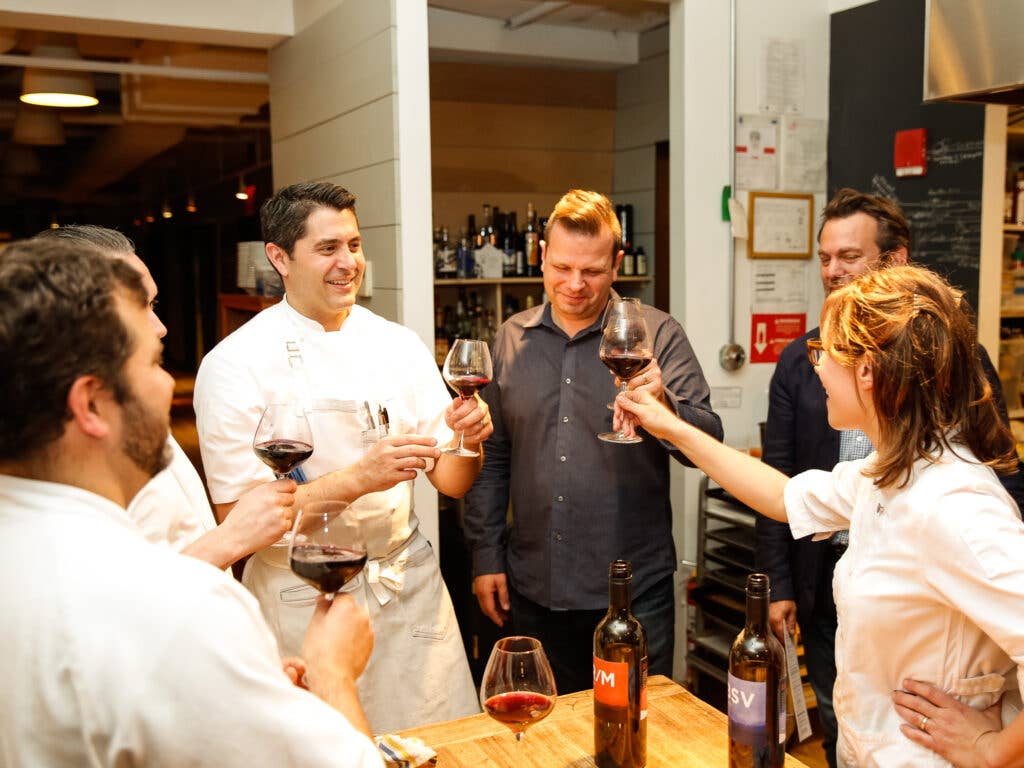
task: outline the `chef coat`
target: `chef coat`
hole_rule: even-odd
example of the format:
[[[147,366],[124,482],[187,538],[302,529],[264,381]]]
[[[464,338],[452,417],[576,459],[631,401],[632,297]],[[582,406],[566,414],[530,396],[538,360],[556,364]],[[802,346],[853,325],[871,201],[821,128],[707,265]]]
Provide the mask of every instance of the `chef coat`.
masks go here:
[[[903,722],[894,709],[891,693],[907,678],[931,683],[978,710],[993,704],[1004,691],[1004,724],[1019,712],[1019,690],[1024,681],[1024,524],[992,469],[978,464],[966,447],[960,446],[961,459],[947,451],[935,464],[919,459],[914,465],[910,482],[903,489],[880,489],[860,471],[877,456],[838,464],[831,473],[813,469],[793,477],[785,487],[785,503],[793,536],[822,538],[848,527],[851,542],[835,568],[833,586],[839,621],[835,645],[837,672],[833,703],[839,726],[838,761],[844,766],[948,766],[948,761],[908,740],[898,729]]]

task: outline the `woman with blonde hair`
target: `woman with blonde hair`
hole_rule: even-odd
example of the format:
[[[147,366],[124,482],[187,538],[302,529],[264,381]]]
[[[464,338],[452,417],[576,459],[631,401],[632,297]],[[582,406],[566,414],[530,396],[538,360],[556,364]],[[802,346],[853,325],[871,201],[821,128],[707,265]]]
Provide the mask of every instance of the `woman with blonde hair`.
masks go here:
[[[790,478],[751,457],[723,445],[681,421],[643,391],[620,393],[616,418],[629,432],[639,425],[658,438],[670,440],[714,480],[756,511],[790,525],[794,538],[812,534],[819,539],[848,528],[851,544],[836,566],[833,585],[839,620],[836,642],[837,677],[833,701],[839,725],[838,762],[850,766],[1024,765],[1024,719],[1019,718],[1019,690],[1024,684],[1024,525],[995,474],[1016,467],[1013,439],[999,419],[990,388],[977,362],[975,327],[961,294],[931,271],[917,267],[894,267],[869,273],[828,295],[821,313],[821,339],[808,341],[808,355],[826,391],[829,424],[836,429],[863,429],[877,450],[865,459],[840,463],[830,472],[811,470]]]

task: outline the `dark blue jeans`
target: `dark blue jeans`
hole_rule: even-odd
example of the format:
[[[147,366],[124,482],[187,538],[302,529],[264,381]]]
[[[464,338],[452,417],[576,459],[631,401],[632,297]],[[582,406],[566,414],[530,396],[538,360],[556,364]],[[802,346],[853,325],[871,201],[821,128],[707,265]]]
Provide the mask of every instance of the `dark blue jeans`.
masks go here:
[[[527,599],[510,588],[511,618],[512,632],[538,638],[543,645],[553,670],[559,695],[593,688],[593,636],[596,626],[606,614],[607,610],[550,610]],[[632,612],[645,628],[648,645],[648,674],[672,676],[675,606],[673,576],[669,575],[632,600]]]
[[[838,728],[832,704],[833,690],[837,675],[835,659],[835,638],[837,627],[837,619],[834,605],[831,599],[820,600],[809,622],[801,621],[800,626],[808,677],[817,701],[817,710],[823,733],[823,747],[830,768],[836,768],[836,747]]]

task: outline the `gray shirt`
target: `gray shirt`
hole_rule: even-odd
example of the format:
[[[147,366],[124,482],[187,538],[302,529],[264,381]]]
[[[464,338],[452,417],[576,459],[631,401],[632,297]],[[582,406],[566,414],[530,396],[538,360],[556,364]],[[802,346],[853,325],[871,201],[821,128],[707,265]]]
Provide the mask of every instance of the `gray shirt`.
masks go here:
[[[468,495],[464,523],[476,575],[505,572],[518,593],[549,609],[597,609],[607,606],[607,568],[616,557],[632,561],[634,596],[676,570],[669,488],[669,455],[692,467],[677,449],[644,433],[641,444],[617,445],[598,440],[596,434],[611,430],[612,411],[605,406],[615,398],[614,378],[600,360],[601,318],[571,339],[553,321],[549,304],[515,314],[501,326],[493,344],[493,382],[482,391],[494,422],[494,433],[486,443],[484,467]],[[680,417],[720,440],[723,435],[721,421],[710,407],[710,391],[684,330],[673,317],[652,307],[643,307],[669,403]],[[511,527],[506,531],[506,515],[511,495]]]

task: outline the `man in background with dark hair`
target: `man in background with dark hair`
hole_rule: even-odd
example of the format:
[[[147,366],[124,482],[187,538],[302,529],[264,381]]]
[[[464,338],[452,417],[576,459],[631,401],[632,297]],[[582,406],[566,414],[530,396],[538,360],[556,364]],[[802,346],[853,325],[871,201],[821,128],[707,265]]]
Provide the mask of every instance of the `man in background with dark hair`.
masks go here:
[[[0,256],[0,354],[8,374],[0,409],[0,681],[0,754],[5,764],[33,766],[195,765],[242,766],[322,765],[380,766],[354,686],[373,645],[365,614],[348,597],[320,601],[303,646],[308,692],[298,689],[282,671],[274,641],[251,596],[228,575],[146,541],[124,511],[131,498],[170,461],[167,439],[173,379],[161,366],[162,345],[150,322],[146,295],[136,270],[87,247],[61,242],[30,241],[12,244]]]
[[[413,481],[421,470],[438,490],[454,498],[463,495],[479,473],[481,459],[442,454],[440,448],[455,442],[453,432],[464,431],[467,446],[479,446],[492,430],[487,409],[478,399],[451,399],[431,353],[416,334],[355,304],[366,265],[353,194],[332,183],[304,183],[283,188],[263,204],[261,219],[267,257],[282,277],[287,293],[282,301],[260,313],[217,345],[203,360],[197,377],[194,400],[204,467],[213,503],[224,512],[248,489],[273,477],[252,450],[253,436],[264,408],[273,403],[300,402],[307,413],[314,439],[313,455],[301,466],[295,506],[326,499],[353,502],[345,514],[356,520],[370,557],[362,573],[344,588],[369,610],[377,644],[359,689],[374,732],[392,731],[480,711],[454,611],[435,556],[412,508]],[[295,653],[312,612],[316,590],[300,581],[289,569],[286,546],[261,549],[247,564],[243,581],[254,592],[285,654]]]
[[[293,504],[294,480],[286,479],[258,485],[244,494],[228,516],[215,523],[202,481],[188,457],[172,436],[166,438],[173,457],[168,467],[156,475],[132,500],[127,511],[149,541],[167,544],[174,550],[206,561],[222,569],[279,539],[291,526],[294,514]],[[35,236],[34,240],[55,240],[98,249],[108,256],[122,260],[138,272],[146,292],[151,326],[161,340],[168,332],[156,313],[158,289],[147,266],[136,253],[133,242],[119,231],[94,225],[73,224],[45,230]]]
[[[837,619],[832,587],[833,570],[848,545],[847,531],[838,532],[830,540],[812,541],[810,537],[793,541],[788,525],[757,515],[756,567],[769,575],[771,583],[770,624],[781,642],[785,631],[791,634],[799,620],[807,669],[824,735],[823,746],[830,766],[836,766],[837,723],[832,706],[832,690],[836,679],[835,646]],[[780,355],[771,383],[762,460],[791,477],[809,469],[831,470],[838,462],[864,458],[875,449],[861,430],[833,430],[828,423],[825,391],[807,356],[806,340],[820,338],[820,328],[814,328],[788,345]],[[898,206],[888,199],[846,188],[840,189],[824,208],[818,238],[821,281],[826,294],[870,270],[908,264],[911,244],[910,227]],[[984,349],[979,345],[979,355],[1004,420],[1008,421],[998,377]],[[999,478],[1019,506],[1024,500],[1024,485],[1019,474]]]

